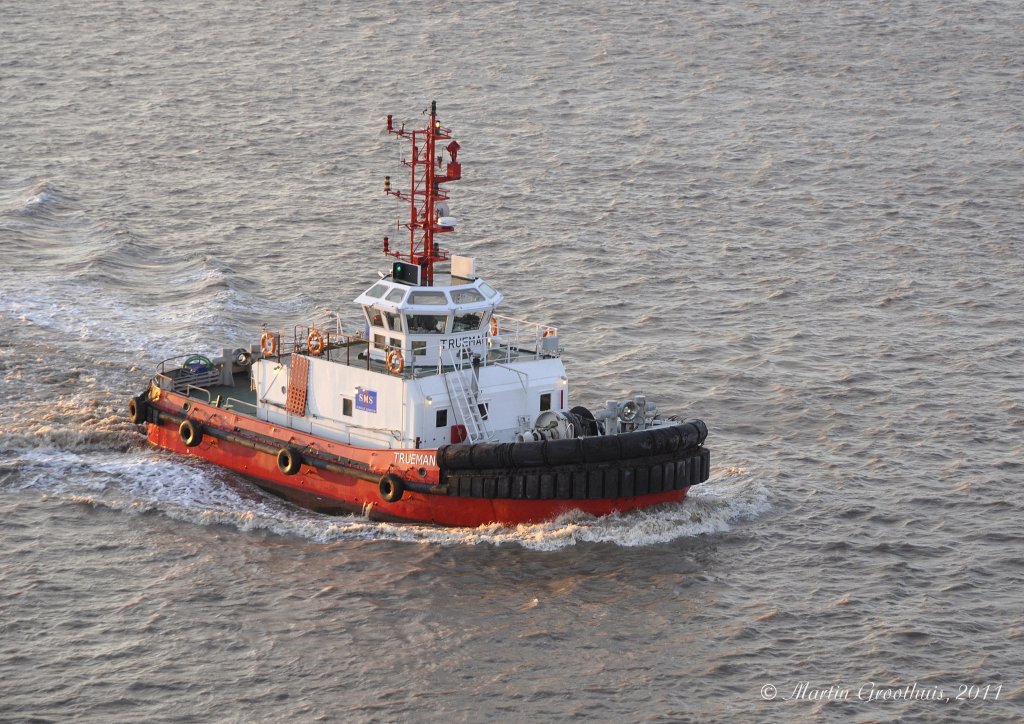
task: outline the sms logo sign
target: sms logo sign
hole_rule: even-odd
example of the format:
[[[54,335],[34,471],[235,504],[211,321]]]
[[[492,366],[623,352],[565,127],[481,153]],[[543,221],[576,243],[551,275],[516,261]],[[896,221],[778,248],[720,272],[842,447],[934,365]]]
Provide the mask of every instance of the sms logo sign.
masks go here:
[[[358,392],[355,399],[355,407],[359,410],[375,413],[377,412],[377,392],[371,390],[363,389]]]

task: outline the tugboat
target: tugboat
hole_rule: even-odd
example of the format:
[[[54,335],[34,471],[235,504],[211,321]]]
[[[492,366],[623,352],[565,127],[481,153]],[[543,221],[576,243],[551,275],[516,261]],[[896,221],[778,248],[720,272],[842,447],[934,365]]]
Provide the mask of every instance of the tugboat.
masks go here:
[[[253,334],[247,346],[223,348],[220,355],[189,354],[163,361],[144,392],[128,401],[130,421],[144,426],[151,444],[178,453],[200,457],[247,477],[266,490],[312,510],[333,514],[356,512],[377,520],[473,527],[494,523],[512,525],[545,521],[577,509],[596,516],[682,501],[691,487],[709,478],[710,452],[703,446],[708,431],[703,421],[660,416],[656,405],[642,396],[610,401],[596,413],[571,404],[558,327],[497,314],[504,296],[476,273],[474,259],[451,254],[434,240],[456,229],[445,184],[461,179],[460,146],[437,118],[436,102],[431,104],[427,128],[408,130],[387,115],[386,131],[409,144],[407,190],[396,190],[386,175],[383,191],[408,205],[409,250],[398,252],[384,236],[382,250],[392,267],[354,300],[363,314],[357,333],[344,332],[341,323],[297,325],[290,332],[264,329],[257,344]]]

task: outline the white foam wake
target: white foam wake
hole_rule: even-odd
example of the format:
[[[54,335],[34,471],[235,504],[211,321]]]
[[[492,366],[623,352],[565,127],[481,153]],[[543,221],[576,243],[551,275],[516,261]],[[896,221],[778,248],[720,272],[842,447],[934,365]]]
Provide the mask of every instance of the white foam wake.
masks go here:
[[[323,543],[351,540],[375,540],[446,545],[517,545],[534,550],[550,551],[584,543],[607,543],[629,547],[661,544],[680,539],[728,532],[737,522],[757,517],[769,508],[767,489],[756,477],[741,469],[724,470],[693,490],[683,503],[596,518],[577,511],[542,524],[509,527],[493,525],[470,528],[444,528],[433,526],[374,522],[363,516],[325,516],[301,509],[260,493],[254,486],[200,461],[186,460],[157,450],[139,449],[107,459],[93,451],[82,454],[63,452],[50,455],[41,476],[23,475],[27,485],[42,488],[58,499],[133,512],[158,512],[175,519],[200,525],[225,524],[243,531],[261,531]],[[25,461],[39,456],[42,451],[29,451]]]

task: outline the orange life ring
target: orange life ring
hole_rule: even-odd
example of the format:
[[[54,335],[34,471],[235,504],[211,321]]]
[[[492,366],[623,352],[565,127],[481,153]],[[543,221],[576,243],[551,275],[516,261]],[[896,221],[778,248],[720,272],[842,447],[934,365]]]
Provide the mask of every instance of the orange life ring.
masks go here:
[[[396,349],[392,349],[387,355],[386,360],[386,366],[389,372],[396,375],[401,373],[404,369],[405,364],[404,359],[400,351]]]
[[[497,336],[499,332],[499,325],[498,320],[494,317],[492,317],[490,322],[489,329],[491,336]]]
[[[270,357],[277,353],[278,341],[277,336],[268,331],[263,333],[260,344],[261,351],[265,357]]]
[[[312,330],[307,337],[307,348],[310,355],[317,356],[323,353],[325,346],[324,339],[320,332],[316,330]]]

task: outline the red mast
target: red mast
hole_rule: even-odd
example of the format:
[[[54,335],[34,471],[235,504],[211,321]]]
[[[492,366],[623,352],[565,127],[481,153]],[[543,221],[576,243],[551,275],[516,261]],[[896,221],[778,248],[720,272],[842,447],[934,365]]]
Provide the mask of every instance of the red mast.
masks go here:
[[[406,192],[391,189],[390,175],[385,177],[384,192],[410,204],[410,220],[402,225],[410,231],[410,246],[408,254],[390,250],[388,237],[384,238],[383,247],[385,254],[421,267],[421,282],[430,287],[433,283],[434,263],[450,259],[447,251],[435,245],[434,235],[454,231],[454,221],[448,218],[446,201],[450,197],[440,184],[461,179],[461,167],[457,160],[459,145],[451,136],[451,129],[442,127],[436,116],[436,101],[431,101],[429,127],[408,132],[404,127],[394,128],[391,114],[387,116],[387,132],[409,140],[411,144],[411,156],[402,163],[410,169],[410,190]],[[446,150],[449,158],[446,168],[441,172]],[[452,141],[439,149],[438,141]]]

